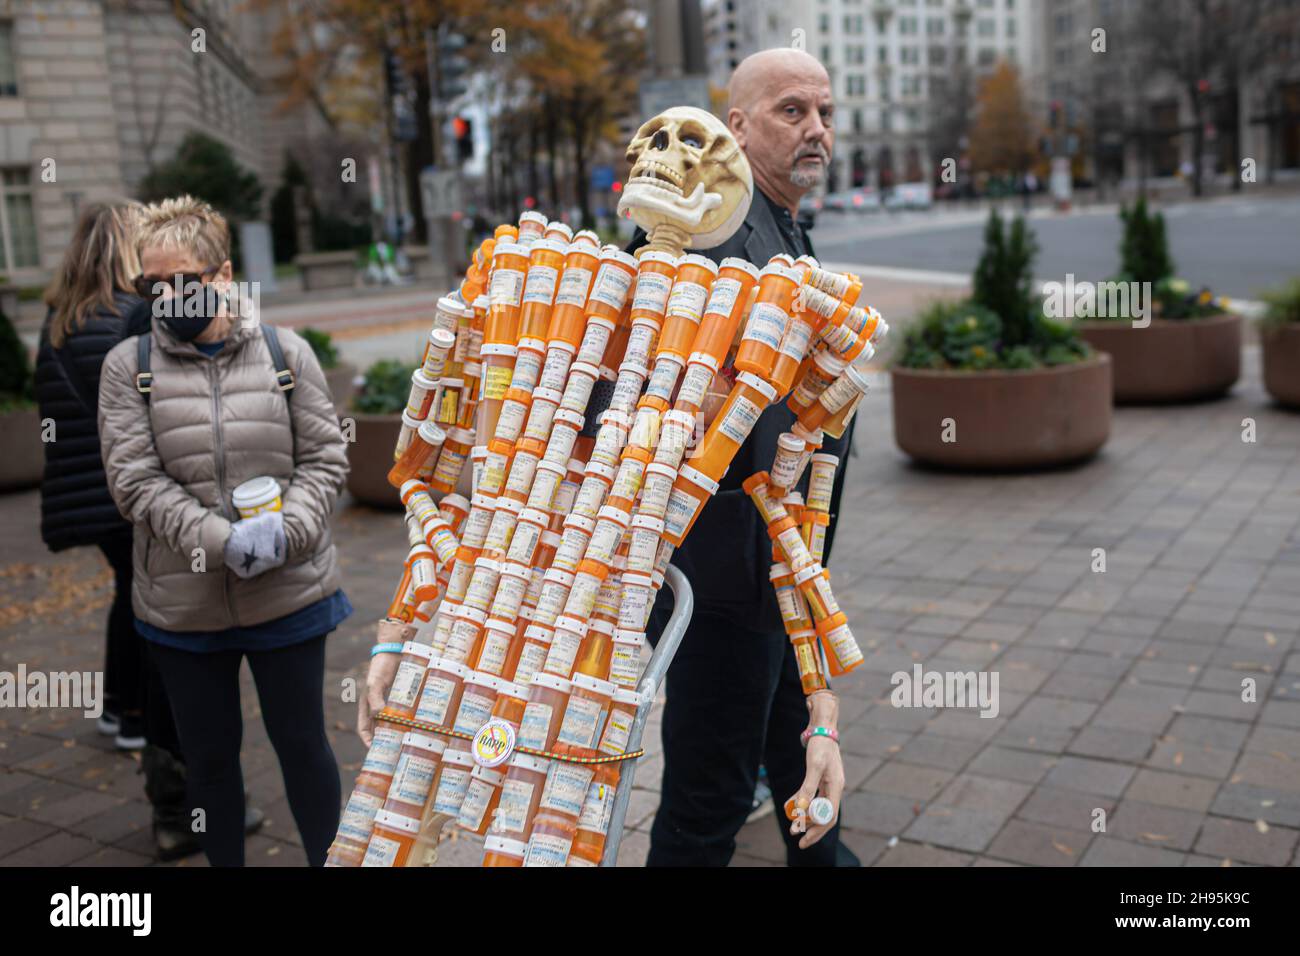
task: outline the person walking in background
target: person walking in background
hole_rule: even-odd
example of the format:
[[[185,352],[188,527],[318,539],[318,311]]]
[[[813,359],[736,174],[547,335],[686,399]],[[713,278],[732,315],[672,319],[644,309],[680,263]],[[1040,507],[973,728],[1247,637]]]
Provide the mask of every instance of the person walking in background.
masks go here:
[[[108,352],[100,382],[99,421],[104,465],[112,498],[134,527],[133,609],[170,697],[187,766],[190,803],[206,815],[200,841],[212,865],[243,865],[244,790],[239,757],[243,727],[239,681],[241,661],[248,658],[266,727],[283,773],[288,801],[311,865],[322,865],[339,820],[340,778],[325,728],[323,689],[326,636],[353,610],[342,590],[329,519],[347,472],[344,440],[325,379],[311,348],[296,333],[240,319],[232,310],[230,234],[226,221],[207,204],[185,195],[147,208],[140,219],[138,292],[153,303],[151,331]],[[263,476],[277,481],[282,508],[240,519],[230,493],[242,483]]]
[[[188,824],[183,763],[169,703],[134,621],[132,610],[132,530],[111,498],[101,458],[97,419],[100,370],[107,352],[123,339],[148,329],[148,312],[132,288],[139,271],[134,232],[140,204],[122,201],[92,204],[83,211],[63,259],[44,297],[49,311],[40,336],[35,374],[35,389],[41,417],[55,422],[54,440],[44,444],[46,460],[41,490],[41,536],[54,552],[77,546],[97,546],[112,568],[115,588],[108,618],[105,675],[106,700],[99,727],[123,751],[140,751],[146,791],[152,806],[154,839],[160,859],[172,859],[200,850]]]

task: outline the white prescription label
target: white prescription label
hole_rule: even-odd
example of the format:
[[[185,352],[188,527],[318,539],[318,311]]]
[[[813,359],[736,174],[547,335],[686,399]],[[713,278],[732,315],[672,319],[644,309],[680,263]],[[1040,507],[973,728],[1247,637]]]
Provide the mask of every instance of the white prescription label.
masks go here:
[[[523,296],[523,303],[533,302],[547,304],[551,304],[554,297],[559,276],[558,270],[552,267],[540,265],[534,265],[528,271]]]

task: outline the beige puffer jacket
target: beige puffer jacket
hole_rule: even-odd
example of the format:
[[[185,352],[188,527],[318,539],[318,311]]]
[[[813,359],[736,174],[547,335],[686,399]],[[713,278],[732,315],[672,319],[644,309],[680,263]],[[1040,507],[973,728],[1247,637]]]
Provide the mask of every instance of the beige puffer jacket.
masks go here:
[[[281,346],[296,383],[288,403],[276,384],[272,360],[260,329],[253,323],[236,322],[222,350],[210,359],[193,344],[178,341],[154,321],[151,352],[152,390],[149,404],[136,389],[137,339],[129,338],[111,349],[104,362],[100,386],[99,425],[102,454],[110,491],[121,512],[135,526],[133,604],[137,617],[165,631],[214,631],[278,619],[331,594],[341,586],[329,520],[347,473],[345,444],[322,371],[309,345],[291,330],[277,328]],[[224,546],[236,514],[230,495],[241,482],[267,474],[281,483],[287,554],[285,565],[244,580],[224,566]]]

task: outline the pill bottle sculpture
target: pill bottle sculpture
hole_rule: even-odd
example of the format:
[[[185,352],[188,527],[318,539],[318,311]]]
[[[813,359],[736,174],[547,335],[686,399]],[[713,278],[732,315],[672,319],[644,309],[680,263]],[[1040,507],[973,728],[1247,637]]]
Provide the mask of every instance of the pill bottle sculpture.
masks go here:
[[[397,672],[330,852],[328,866],[419,866],[433,863],[439,836],[451,825],[484,836],[484,866],[591,866],[601,861],[636,710],[654,689],[640,687],[649,612],[672,557],[765,407],[784,399],[798,417],[769,468],[743,484],[768,526],[775,561],[772,579],[807,694],[863,660],[820,561],[837,458],[817,453],[825,434],[841,435],[867,388],[859,368],[888,327],[875,310],[859,304],[860,280],[822,269],[812,258],[715,262],[686,250],[713,247],[729,238],[746,216],[754,189],[747,160],[724,125],[708,112],[677,106],[643,124],[628,148],[631,171],[618,211],[646,229],[649,241],[634,257],[530,211],[483,242],[457,291],[440,298],[389,473],[405,504],[410,550],[380,635],[403,641]],[[735,383],[700,441],[694,441],[706,397],[723,369],[735,369]],[[472,469],[471,496],[454,492],[467,465]],[[609,405],[598,411],[591,400],[598,382]],[[791,490],[810,471],[807,501]],[[589,414],[599,427],[582,434]]]

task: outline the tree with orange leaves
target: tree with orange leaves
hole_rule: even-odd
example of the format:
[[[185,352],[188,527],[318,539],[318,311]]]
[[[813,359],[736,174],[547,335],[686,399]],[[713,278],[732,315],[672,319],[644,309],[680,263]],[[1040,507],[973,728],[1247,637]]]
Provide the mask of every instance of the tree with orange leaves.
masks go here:
[[[1003,61],[981,83],[977,99],[975,120],[970,135],[970,156],[974,170],[994,174],[1021,173],[1030,167],[1034,154],[1032,121],[1023,97],[1018,70],[1010,63]]]

